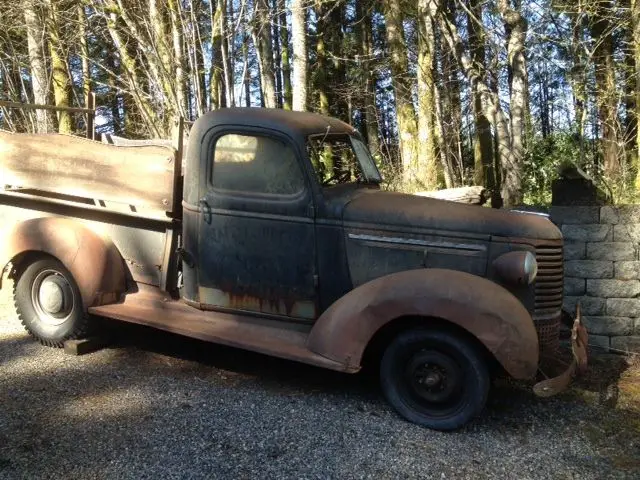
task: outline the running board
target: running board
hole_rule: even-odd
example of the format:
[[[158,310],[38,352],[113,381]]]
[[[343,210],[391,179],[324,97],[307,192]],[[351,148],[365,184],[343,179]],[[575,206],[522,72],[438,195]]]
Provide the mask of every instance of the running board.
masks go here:
[[[200,310],[190,306],[181,301],[171,299],[168,295],[157,288],[138,284],[139,291],[126,295],[122,303],[88,308],[91,314],[131,323],[144,325],[193,338],[247,350],[338,371],[354,373],[360,370],[331,360],[310,351],[305,345],[309,331],[300,331],[300,325],[242,315]]]

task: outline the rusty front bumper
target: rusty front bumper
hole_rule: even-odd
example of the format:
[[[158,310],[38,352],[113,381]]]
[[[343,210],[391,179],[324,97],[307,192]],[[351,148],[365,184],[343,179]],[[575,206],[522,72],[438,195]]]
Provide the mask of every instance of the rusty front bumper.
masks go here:
[[[581,321],[580,305],[578,303],[576,311],[576,317],[572,328],[571,339],[572,360],[568,368],[558,376],[541,381],[533,387],[534,393],[540,397],[549,397],[557,394],[567,389],[570,384],[572,379],[575,374],[580,374],[586,371],[587,365],[587,354],[588,336],[587,331]]]

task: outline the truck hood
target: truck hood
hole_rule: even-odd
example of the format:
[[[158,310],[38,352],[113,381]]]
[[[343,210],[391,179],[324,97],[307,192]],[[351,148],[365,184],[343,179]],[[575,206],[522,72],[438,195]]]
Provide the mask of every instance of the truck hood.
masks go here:
[[[400,230],[404,228],[425,228],[445,231],[518,238],[527,238],[545,240],[558,240],[563,238],[560,230],[545,216],[488,208],[417,196],[370,189],[359,189],[350,195],[339,195],[339,199],[344,201],[342,215],[344,223],[353,222],[392,226]]]

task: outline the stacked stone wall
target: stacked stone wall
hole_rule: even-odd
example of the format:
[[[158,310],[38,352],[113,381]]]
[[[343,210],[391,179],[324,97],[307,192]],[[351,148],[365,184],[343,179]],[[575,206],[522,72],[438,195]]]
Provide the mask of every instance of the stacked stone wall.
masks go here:
[[[583,319],[590,334],[590,343],[615,351],[640,353],[640,206],[561,206],[553,206],[550,211],[551,219],[561,228],[565,241],[565,290],[564,309],[571,314],[575,313],[575,305],[580,302]]]

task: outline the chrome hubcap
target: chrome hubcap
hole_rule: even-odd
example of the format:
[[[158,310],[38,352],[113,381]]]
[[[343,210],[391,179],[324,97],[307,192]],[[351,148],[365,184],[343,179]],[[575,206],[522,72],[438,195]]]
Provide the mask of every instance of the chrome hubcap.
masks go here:
[[[36,312],[40,319],[44,322],[51,325],[59,325],[68,319],[73,309],[74,299],[74,292],[69,282],[61,273],[54,270],[46,270],[38,274],[33,282],[31,296],[33,305]]]

